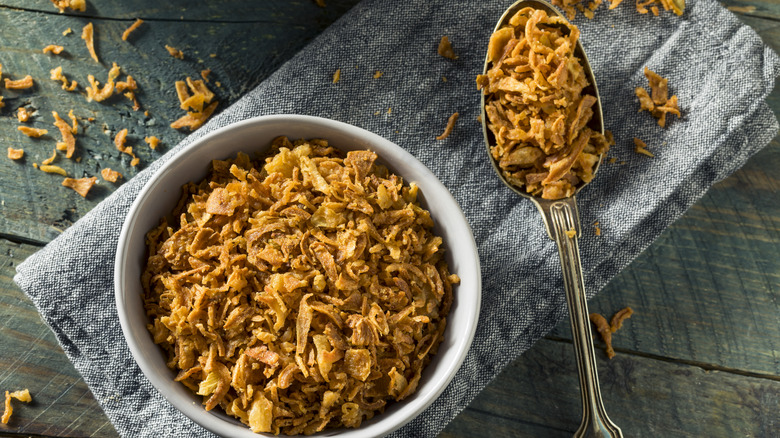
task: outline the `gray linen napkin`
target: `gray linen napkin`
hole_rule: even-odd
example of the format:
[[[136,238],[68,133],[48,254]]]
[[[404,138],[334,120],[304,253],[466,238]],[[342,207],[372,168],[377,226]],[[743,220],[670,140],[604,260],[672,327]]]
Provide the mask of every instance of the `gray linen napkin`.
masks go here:
[[[408,150],[432,170],[456,197],[473,229],[482,260],[483,308],[475,340],[462,368],[440,398],[423,414],[392,436],[435,436],[510,361],[520,355],[566,315],[559,263],[556,250],[531,203],[511,193],[494,175],[483,147],[478,115],[479,95],[475,88],[475,75],[481,70],[488,37],[502,10],[512,2],[464,2],[441,0],[382,1],[366,0],[347,14],[267,80],[122,187],[54,241],[20,265],[15,280],[31,298],[119,432],[128,436],[208,436],[206,432],[172,408],[141,374],[123,340],[115,309],[112,278],[117,237],[129,206],[152,173],[175,152],[213,129],[256,115],[286,113],[318,115],[351,123],[382,135]],[[609,154],[618,163],[604,165],[597,179],[578,196],[584,230],[581,246],[587,288],[591,295],[598,291],[716,182],[732,173],[776,135],[778,124],[765,101],[780,71],[780,60],[757,35],[714,0],[693,0],[682,18],[665,11],[660,17],[638,14],[630,3],[608,12],[603,6],[592,20],[576,18],[602,93],[605,121],[618,143]],[[672,93],[678,94],[684,117],[671,119],[667,129],[661,129],[647,112],[639,113],[633,88],[646,85],[644,65],[668,78]],[[435,53],[440,36],[448,35],[459,58],[451,61]],[[461,116],[452,136],[437,142],[449,115],[457,111]],[[633,136],[646,141],[656,158],[633,153]],[[333,85],[332,74],[340,67],[341,81]],[[592,223],[599,221],[602,235],[594,236]],[[385,74],[373,79],[376,70]]]

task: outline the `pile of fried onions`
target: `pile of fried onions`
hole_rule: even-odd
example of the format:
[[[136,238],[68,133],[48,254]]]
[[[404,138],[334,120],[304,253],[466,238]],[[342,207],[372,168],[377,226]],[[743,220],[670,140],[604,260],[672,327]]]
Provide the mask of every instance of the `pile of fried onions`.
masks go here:
[[[226,161],[213,161],[210,175],[203,181],[186,185],[172,222],[165,220],[147,235],[149,257],[142,277],[145,309],[151,321],[148,328],[167,354],[169,367],[178,371],[176,379],[203,397],[206,410],[219,406],[258,432],[309,434],[331,427],[356,427],[382,410],[388,402],[402,400],[416,390],[422,372],[441,341],[453,299],[452,285],[460,281],[443,260],[442,239],[432,233],[433,220],[416,200],[418,189],[375,163],[376,153],[357,150],[344,155],[323,140],[291,141],[281,136],[272,143],[275,154],[265,159],[265,164],[252,162],[245,153]]]
[[[477,86],[485,93],[485,109],[488,127],[495,137],[496,144],[491,146],[491,153],[508,182],[534,195],[547,199],[560,199],[573,195],[578,185],[591,181],[600,155],[607,151],[611,142],[603,135],[586,126],[592,117],[596,97],[582,92],[589,84],[581,63],[574,53],[580,31],[564,19],[533,8],[523,8],[511,18],[508,25],[496,31],[491,37],[488,49],[490,68],[486,75],[477,76]]]

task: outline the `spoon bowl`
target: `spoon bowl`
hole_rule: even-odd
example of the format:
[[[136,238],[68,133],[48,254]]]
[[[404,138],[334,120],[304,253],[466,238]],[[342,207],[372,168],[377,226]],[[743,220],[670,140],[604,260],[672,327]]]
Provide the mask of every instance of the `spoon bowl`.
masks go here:
[[[573,195],[560,199],[546,199],[536,196],[513,184],[508,180],[491,152],[491,145],[496,144],[496,139],[487,124],[486,93],[482,92],[481,102],[481,119],[487,153],[497,175],[512,191],[532,201],[541,213],[548,236],[556,242],[561,263],[566,299],[568,307],[579,374],[582,406],[582,422],[574,437],[622,437],[622,432],[608,417],[601,398],[585,290],[578,245],[581,229],[575,196],[588,182],[582,181],[575,187]],[[582,45],[578,37],[573,52],[582,65],[588,84],[582,91],[583,95],[588,94],[596,98],[592,108],[593,114],[587,126],[595,132],[604,134],[604,120],[596,80]],[[552,5],[543,0],[520,0],[508,8],[497,22],[494,33],[509,24],[510,19],[523,9],[529,7],[547,12],[549,16],[561,17],[563,24],[556,24],[565,34],[570,32],[569,23]],[[492,63],[489,52],[486,56],[483,74],[487,75]],[[603,159],[603,152],[598,158],[592,172],[594,177]]]

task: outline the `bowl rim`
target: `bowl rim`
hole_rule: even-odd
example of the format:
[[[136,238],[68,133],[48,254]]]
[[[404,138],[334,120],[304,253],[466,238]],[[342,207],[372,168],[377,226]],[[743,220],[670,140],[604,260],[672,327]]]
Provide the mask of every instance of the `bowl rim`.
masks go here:
[[[426,185],[429,192],[434,187],[438,200],[455,207],[448,218],[434,218],[434,222],[458,220],[466,228],[468,236],[459,235],[458,239],[468,247],[469,263],[473,263],[475,275],[473,289],[467,292],[475,295],[473,302],[474,308],[466,322],[465,337],[455,343],[456,351],[454,360],[444,365],[445,369],[442,375],[437,375],[435,388],[425,398],[407,399],[398,403],[407,403],[393,413],[404,416],[401,421],[386,422],[380,413],[374,423],[354,429],[331,429],[318,433],[313,436],[330,436],[328,432],[339,431],[336,436],[367,436],[368,431],[377,436],[388,434],[411,422],[436,401],[452,380],[462,365],[474,339],[481,309],[482,282],[479,255],[473,232],[462,210],[450,192],[430,169],[399,145],[370,131],[344,122],[315,116],[288,114],[276,114],[253,117],[226,125],[198,138],[175,153],[152,174],[142,187],[128,210],[120,232],[114,266],[114,291],[116,308],[124,339],[134,360],[144,376],[168,403],[195,423],[214,433],[231,435],[238,432],[231,427],[238,426],[214,415],[205,415],[202,405],[181,404],[170,397],[165,390],[170,383],[156,372],[144,361],[141,346],[137,344],[132,332],[133,325],[123,303],[128,297],[124,290],[125,268],[129,261],[130,236],[133,232],[141,209],[145,207],[157,184],[182,157],[202,148],[207,148],[214,139],[234,130],[251,129],[268,123],[281,122],[319,126],[361,139],[366,144],[381,148],[390,148],[395,158],[413,166],[426,177]],[[252,432],[247,426],[242,424],[249,436],[272,436]]]

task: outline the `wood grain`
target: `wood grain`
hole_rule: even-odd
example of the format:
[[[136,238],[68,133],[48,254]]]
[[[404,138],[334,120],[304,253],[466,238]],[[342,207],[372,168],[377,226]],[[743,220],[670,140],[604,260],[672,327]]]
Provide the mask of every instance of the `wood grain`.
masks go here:
[[[634,355],[620,354],[610,361],[600,358],[598,364],[605,407],[611,419],[620,426],[626,437],[776,437],[780,431],[780,418],[777,414],[777,407],[780,402],[780,381],[736,375],[727,372],[709,371],[698,367]],[[544,339],[509,366],[441,433],[440,438],[472,437],[485,436],[488,430],[491,438],[550,437],[570,437],[579,425],[581,419],[576,366],[572,344]]]
[[[0,238],[0,323],[0,392],[29,388],[33,399],[31,403],[14,403],[14,413],[8,425],[0,425],[0,435],[8,433],[60,436],[93,436],[112,437],[117,435],[81,377],[61,350],[52,332],[42,321],[35,307],[13,282],[16,264],[37,250],[36,246],[14,243]]]
[[[326,12],[317,6],[274,3],[232,8],[238,17],[264,16],[262,21],[170,21],[150,19],[132,34],[128,41],[121,41],[121,35],[132,21],[57,14],[50,2],[34,2],[49,13],[0,7],[0,23],[14,23],[14,26],[0,26],[0,51],[3,55],[3,76],[15,79],[30,73],[35,81],[34,89],[22,91],[2,90],[6,105],[1,114],[13,116],[20,105],[35,111],[30,126],[49,130],[49,135],[32,140],[16,130],[20,124],[15,117],[0,117],[0,144],[25,149],[26,157],[23,161],[0,160],[0,212],[0,236],[13,236],[32,242],[49,242],[118,187],[101,179],[86,199],[60,185],[62,177],[35,170],[32,165],[50,156],[60,136],[53,124],[52,110],[64,117],[71,108],[81,120],[81,130],[77,136],[77,151],[72,161],[61,156],[56,163],[73,177],[94,176],[105,166],[120,171],[126,181],[189,133],[172,130],[168,124],[185,113],[179,107],[173,83],[187,77],[200,78],[201,70],[210,69],[210,86],[218,96],[221,111],[257,85],[336,18],[336,12],[354,4],[356,0],[332,2],[340,6]],[[104,83],[112,62],[117,62],[124,74],[132,75],[139,84],[138,99],[144,109],[133,112],[130,101],[119,95],[100,103],[86,101],[84,88],[89,73]],[[123,128],[129,129],[128,141],[142,161],[138,167],[131,167],[129,155],[118,152],[112,142],[114,135]],[[86,22],[94,23],[97,52],[102,64],[92,61],[80,36]],[[61,65],[65,76],[80,83],[78,92],[63,92],[60,82],[50,80],[50,70]],[[42,48],[50,44],[64,45],[63,56],[43,55]],[[143,137],[155,135],[164,143],[154,152],[143,142]],[[184,60],[175,59],[167,53],[165,44],[184,51]],[[300,26],[294,24],[298,19],[314,25]],[[74,32],[64,37],[62,32],[69,28]]]

